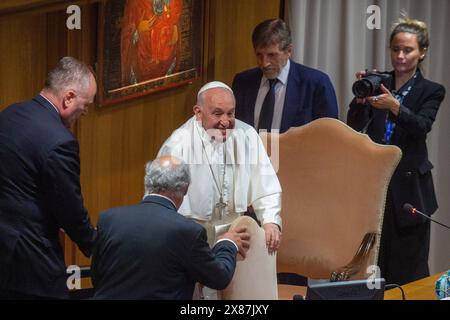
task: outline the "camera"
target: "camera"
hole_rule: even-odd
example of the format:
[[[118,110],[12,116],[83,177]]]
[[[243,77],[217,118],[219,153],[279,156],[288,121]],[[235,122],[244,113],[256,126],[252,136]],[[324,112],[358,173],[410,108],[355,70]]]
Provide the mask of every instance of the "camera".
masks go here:
[[[382,83],[386,88],[391,89],[392,75],[387,72],[372,72],[366,71],[365,75],[362,79],[358,80],[353,84],[352,89],[353,94],[358,98],[365,98],[371,96],[377,95],[382,93],[381,88]]]

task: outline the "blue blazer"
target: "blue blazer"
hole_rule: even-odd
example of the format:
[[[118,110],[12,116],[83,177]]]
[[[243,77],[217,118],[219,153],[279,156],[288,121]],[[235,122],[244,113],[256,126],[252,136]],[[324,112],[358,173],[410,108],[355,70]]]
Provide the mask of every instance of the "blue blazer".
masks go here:
[[[213,249],[209,248],[205,229],[199,224],[186,218],[177,212],[175,207],[169,200],[156,196],[148,196],[138,205],[110,209],[100,215],[97,227],[98,231],[98,240],[94,249],[91,269],[96,299],[167,299],[172,300],[179,299],[188,300],[192,299],[195,283],[199,282],[211,288],[221,290],[229,284],[235,271],[237,250],[234,244],[229,241],[222,241],[215,245]]]
[[[338,118],[338,109],[336,97],[334,89],[328,75],[318,70],[307,67],[290,60],[290,68],[288,76],[287,87],[281,124],[280,133],[287,131],[291,127],[295,127],[303,125],[319,118],[325,117]],[[245,122],[254,127],[254,116],[255,104],[262,76],[262,72],[259,68],[255,68],[236,74],[233,80],[232,87],[236,100],[236,118]]]
[[[59,229],[62,228],[86,255],[90,255],[95,233],[83,204],[80,188],[79,173],[79,146],[73,135],[63,124],[59,115],[53,106],[39,94],[31,100],[10,106],[0,113],[0,289],[36,296],[64,298],[68,296],[66,281],[67,277],[63,251],[59,241]]]

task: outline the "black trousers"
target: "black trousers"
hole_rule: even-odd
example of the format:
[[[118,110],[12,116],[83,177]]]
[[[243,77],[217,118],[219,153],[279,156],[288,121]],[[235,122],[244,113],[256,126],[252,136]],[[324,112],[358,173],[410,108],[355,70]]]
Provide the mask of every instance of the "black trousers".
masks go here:
[[[380,247],[379,258],[378,263],[381,270],[381,276],[385,278],[387,284],[396,284],[401,285],[429,276],[429,270],[428,261],[430,241],[430,222],[428,221],[416,226],[403,228],[399,228],[395,215],[398,214],[406,214],[402,211],[396,213],[389,190],[386,202]]]

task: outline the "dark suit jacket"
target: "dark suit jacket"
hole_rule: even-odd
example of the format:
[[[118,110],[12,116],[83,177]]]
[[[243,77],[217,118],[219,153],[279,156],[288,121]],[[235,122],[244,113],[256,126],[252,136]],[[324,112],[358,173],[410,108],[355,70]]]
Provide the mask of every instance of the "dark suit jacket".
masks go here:
[[[213,289],[224,289],[231,280],[235,269],[237,249],[231,241],[223,241],[216,244],[212,250],[208,246],[205,229],[200,225],[186,218],[177,212],[175,206],[169,201],[161,197],[151,195],[146,197],[142,203],[133,206],[111,209],[100,215],[97,227],[98,231],[98,240],[94,250],[92,264],[92,278],[95,290],[95,299],[192,299],[195,282],[199,282]]]
[[[426,80],[419,72],[414,86],[401,105],[399,115],[396,119],[392,114],[389,115],[396,125],[390,144],[397,145],[402,151],[402,158],[392,178],[390,185],[390,190],[395,209],[397,221],[401,227],[411,226],[423,223],[426,219],[418,215],[408,215],[401,209],[405,203],[410,203],[422,212],[432,215],[438,207],[435,194],[431,170],[433,166],[429,160],[426,142],[427,133],[430,132],[440,105],[445,96],[445,88],[439,84]],[[359,131],[373,118],[368,127],[367,133],[376,143],[383,143],[387,111],[374,108],[368,105],[357,104],[355,98],[351,103],[347,118],[348,125]]]
[[[67,277],[63,251],[59,242],[59,228],[63,228],[86,255],[90,254],[95,234],[82,201],[79,179],[79,150],[78,143],[70,132],[63,124],[58,113],[48,101],[39,95],[31,100],[10,106],[0,113],[0,255],[0,289],[9,290],[32,295],[48,297],[65,297],[68,292],[66,281]]]
[[[287,131],[291,127],[295,127],[303,125],[319,118],[325,117],[338,118],[338,108],[334,89],[328,75],[318,70],[307,67],[297,63],[291,60],[287,83],[286,93],[281,124],[280,133]],[[236,100],[236,118],[243,121],[255,128],[254,117],[255,103],[263,74],[259,68],[254,68],[240,73],[234,76],[232,87]]]

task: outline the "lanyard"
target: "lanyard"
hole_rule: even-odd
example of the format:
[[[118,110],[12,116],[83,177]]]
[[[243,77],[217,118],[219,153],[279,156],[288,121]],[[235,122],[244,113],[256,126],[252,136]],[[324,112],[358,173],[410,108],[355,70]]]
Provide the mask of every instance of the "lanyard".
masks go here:
[[[393,92],[393,96],[399,101],[400,105],[402,105],[405,98],[410,92],[414,85],[415,79],[417,78],[418,72],[418,70],[413,77],[397,92]],[[384,138],[383,140],[385,144],[390,144],[393,133],[396,126],[396,123],[389,119],[389,112],[388,112],[386,117]]]

